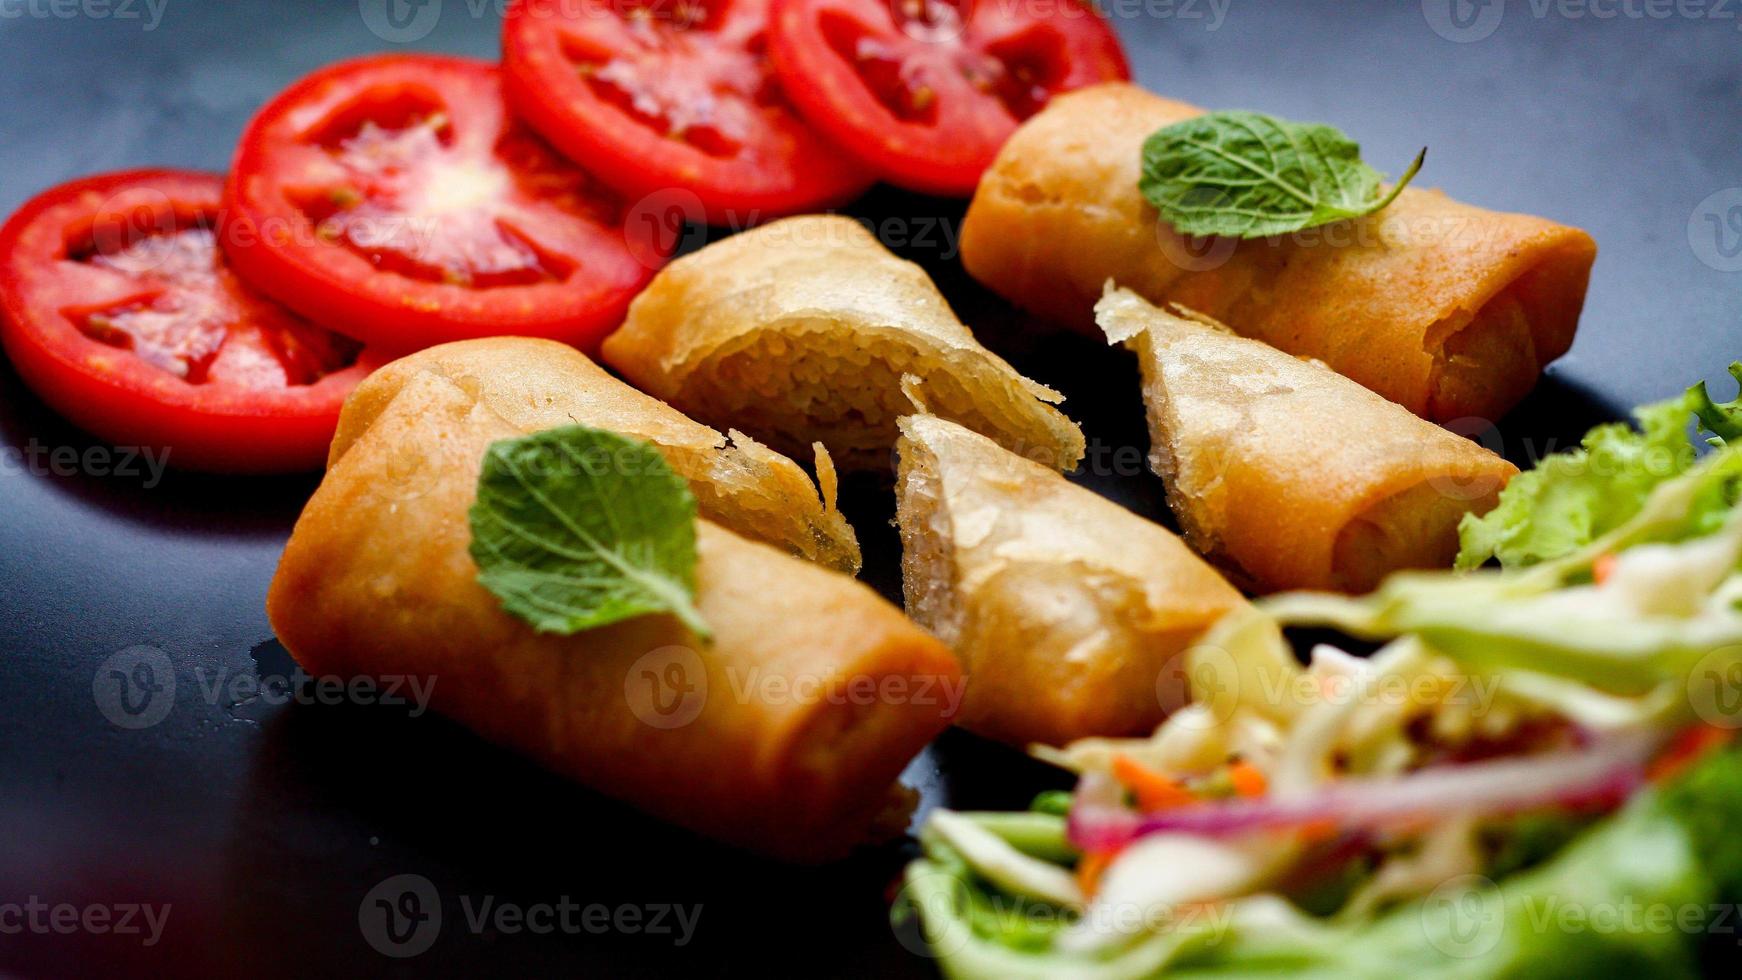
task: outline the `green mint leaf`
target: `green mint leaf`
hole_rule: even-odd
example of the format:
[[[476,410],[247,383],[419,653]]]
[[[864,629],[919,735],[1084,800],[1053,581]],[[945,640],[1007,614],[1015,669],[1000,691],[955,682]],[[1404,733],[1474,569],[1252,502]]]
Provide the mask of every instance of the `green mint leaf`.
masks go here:
[[[504,609],[542,632],[568,634],[643,615],[669,612],[704,639],[711,635],[694,604],[696,549],[696,501],[689,488],[651,445],[601,430],[571,425],[493,444],[486,453],[476,501],[470,511],[471,556],[480,569],[479,582],[502,601]]]
[[[1722,404],[1714,403],[1703,381],[1689,388],[1687,396],[1704,430],[1712,432],[1714,436],[1710,441],[1715,445],[1724,445],[1742,438],[1742,397]],[[1742,360],[1729,365],[1729,373],[1742,385]]]
[[[1176,231],[1187,235],[1255,238],[1289,233],[1375,212],[1390,204],[1420,170],[1426,155],[1425,147],[1388,194],[1381,196],[1382,175],[1361,161],[1358,144],[1329,125],[1296,123],[1253,112],[1227,110],[1196,117],[1158,130],[1143,143],[1140,191]]]

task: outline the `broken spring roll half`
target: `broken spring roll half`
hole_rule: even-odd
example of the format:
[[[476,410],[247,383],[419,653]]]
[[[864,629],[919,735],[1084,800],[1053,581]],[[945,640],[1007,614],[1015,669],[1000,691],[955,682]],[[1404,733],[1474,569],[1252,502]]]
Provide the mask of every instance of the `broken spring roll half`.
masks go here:
[[[1260,342],[1239,337],[1221,325],[1156,308],[1129,290],[1110,289],[1094,310],[1110,342],[1123,342],[1138,354],[1152,442],[1151,467],[1164,479],[1170,504],[1191,543],[1255,590],[1312,589],[1365,592],[1393,570],[1450,566],[1458,549],[1457,525],[1466,513],[1486,513],[1517,468],[1494,453],[1412,414],[1316,363],[1294,357]]]
[[[1566,352],[1574,336],[1596,247],[1586,232],[1536,217],[1487,211],[1453,201],[1436,191],[1406,188],[1395,202],[1371,216],[1269,239],[1188,241],[1169,228],[1139,191],[1142,145],[1158,129],[1202,113],[1126,84],[1111,84],[1062,95],[1014,133],[980,183],[961,235],[964,265],[976,279],[1025,308],[1078,329],[1093,330],[1089,312],[1109,277],[1156,303],[1178,302],[1291,354],[1310,356],[1423,417],[1442,422],[1470,416],[1496,420],[1532,388],[1545,365]]]
[[[574,423],[610,430],[655,444],[672,468],[689,482],[702,515],[748,537],[771,544],[812,561],[852,573],[860,568],[861,552],[852,527],[835,508],[835,475],[826,450],[815,450],[821,491],[797,464],[736,431],[727,437],[616,379],[577,350],[553,341],[525,338],[490,338],[439,345],[394,361],[367,378],[347,400],[329,456],[335,462],[412,380],[426,374],[451,381],[523,435]],[[424,447],[409,444],[402,448],[404,466],[416,466]]]
[[[489,739],[660,818],[744,847],[791,859],[822,859],[845,852],[886,812],[899,770],[942,729],[960,686],[959,666],[947,649],[860,583],[699,520],[694,602],[712,632],[711,644],[693,637],[672,615],[646,615],[570,635],[540,632],[504,611],[501,601],[478,582],[468,518],[487,447],[522,434],[492,404],[518,395],[519,380],[490,374],[456,380],[427,370],[410,376],[340,447],[323,482],[299,520],[271,587],[267,609],[277,635],[311,676],[427,678],[431,706]],[[417,449],[423,465],[409,470],[402,463],[407,446]]]
[[[956,722],[967,729],[1008,742],[1062,744],[1086,736],[1148,733],[1185,700],[1182,652],[1227,611],[1245,605],[1242,596],[1174,534],[950,421],[920,414],[902,419],[897,489],[906,603],[910,614],[954,647],[968,675],[968,689]]]
[[[1084,453],[1084,439],[1078,427],[1051,405],[1062,396],[1024,377],[977,342],[920,267],[888,253],[860,224],[840,216],[807,216],[774,222],[715,243],[666,267],[631,305],[625,324],[604,343],[603,358],[633,383],[706,423],[741,428],[786,452],[820,441],[846,469],[889,470],[898,417],[913,410],[901,383],[904,375],[915,375],[930,410],[986,434],[1009,449],[1059,469],[1071,469]]]

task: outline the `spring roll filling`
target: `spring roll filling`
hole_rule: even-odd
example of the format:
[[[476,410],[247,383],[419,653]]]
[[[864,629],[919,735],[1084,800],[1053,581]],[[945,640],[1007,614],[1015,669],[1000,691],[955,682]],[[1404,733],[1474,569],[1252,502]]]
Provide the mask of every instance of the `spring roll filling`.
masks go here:
[[[911,617],[953,648],[960,638],[963,614],[955,589],[956,569],[951,557],[954,547],[954,526],[943,500],[943,489],[934,453],[912,438],[903,444],[897,478],[897,519],[902,543],[903,585],[905,607]]]
[[[860,327],[852,337],[843,336],[836,321],[822,317],[793,319],[772,324],[712,353],[685,376],[680,402],[695,406],[699,417],[728,420],[784,451],[797,452],[817,441],[833,447],[849,468],[886,467],[897,435],[896,419],[914,408],[900,381],[905,374],[919,377],[930,411],[986,434],[1014,452],[1058,469],[1073,464],[1081,454],[1080,435],[1064,444],[1039,412],[1023,408],[1046,409],[1030,390],[1015,390],[1004,373],[969,358],[926,349],[902,332]]]
[[[1358,595],[1370,591],[1392,570],[1449,567],[1458,552],[1457,523],[1466,512],[1484,513],[1495,505],[1499,488],[1497,481],[1491,491],[1466,495],[1428,481],[1386,497],[1365,510],[1337,533],[1332,560],[1333,588]]]
[[[1515,403],[1527,395],[1545,365],[1560,353],[1555,338],[1571,336],[1583,303],[1567,305],[1566,296],[1583,296],[1590,269],[1588,257],[1573,248],[1562,248],[1542,257],[1504,285],[1472,312],[1459,309],[1428,328],[1424,343],[1433,360],[1427,413],[1431,418],[1448,420],[1480,414],[1487,405]],[[1496,365],[1508,365],[1511,370],[1496,370]]]

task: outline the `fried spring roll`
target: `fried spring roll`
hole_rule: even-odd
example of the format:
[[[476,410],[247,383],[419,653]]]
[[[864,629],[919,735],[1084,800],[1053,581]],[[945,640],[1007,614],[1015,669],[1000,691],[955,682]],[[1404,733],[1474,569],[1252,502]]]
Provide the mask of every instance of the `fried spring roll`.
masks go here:
[[[271,588],[267,611],[280,639],[312,676],[426,677],[433,708],[497,742],[644,811],[707,835],[783,858],[807,860],[836,856],[855,844],[886,805],[901,767],[943,728],[961,673],[948,649],[859,582],[699,521],[696,602],[715,639],[704,644],[667,615],[644,616],[568,636],[540,632],[502,611],[499,600],[477,583],[467,515],[487,446],[523,432],[492,406],[517,397],[523,380],[492,373],[457,379],[426,371],[415,373],[351,430],[293,533]],[[400,464],[406,447],[416,447],[424,462],[411,470]]]
[[[820,441],[846,469],[889,470],[898,417],[913,410],[901,383],[904,375],[916,376],[930,410],[995,438],[1007,448],[1061,469],[1073,467],[1085,449],[1077,426],[1053,407],[1062,396],[1025,378],[977,342],[919,266],[895,257],[858,223],[840,216],[809,216],[778,221],[718,242],[668,265],[631,305],[625,324],[604,343],[603,358],[633,383],[708,424],[740,427],[785,452]]]
[[[952,422],[926,415],[902,418],[897,488],[905,596],[909,613],[951,645],[962,659],[970,681],[957,724],[1007,742],[1063,744],[1086,736],[1147,734],[1186,699],[1181,656],[1206,628],[1245,601],[1235,589],[1172,533]]]
[[[853,529],[835,507],[835,474],[826,450],[815,448],[821,492],[798,465],[737,431],[728,438],[614,378],[577,350],[552,341],[524,338],[492,338],[436,346],[393,362],[366,379],[346,402],[329,456],[335,462],[412,379],[428,373],[451,381],[477,397],[482,404],[522,434],[572,424],[587,424],[652,442],[697,495],[700,513],[736,532],[850,574],[859,569],[862,556]],[[402,449],[404,465],[415,466],[424,447],[409,444]]]
[[[1365,218],[1271,239],[1190,243],[1171,230],[1139,192],[1141,145],[1152,132],[1202,111],[1125,84],[1107,84],[1063,95],[1017,130],[981,181],[962,230],[962,259],[973,277],[1025,308],[1078,329],[1091,330],[1090,309],[1109,278],[1155,302],[1178,302],[1289,353],[1314,358],[1419,415],[1439,422],[1471,416],[1495,420],[1532,388],[1543,367],[1569,349],[1577,324],[1596,247],[1587,233],[1540,218],[1487,211],[1455,202],[1436,191],[1408,188],[1388,208]]]
[[[1191,543],[1255,590],[1314,589],[1365,592],[1394,570],[1448,566],[1458,550],[1457,526],[1464,513],[1486,513],[1517,468],[1489,450],[1433,425],[1322,366],[1239,336],[1214,321],[1194,319],[1156,308],[1129,290],[1109,290],[1094,311],[1111,342],[1123,342],[1139,355],[1151,437],[1151,467],[1165,480],[1169,503]]]

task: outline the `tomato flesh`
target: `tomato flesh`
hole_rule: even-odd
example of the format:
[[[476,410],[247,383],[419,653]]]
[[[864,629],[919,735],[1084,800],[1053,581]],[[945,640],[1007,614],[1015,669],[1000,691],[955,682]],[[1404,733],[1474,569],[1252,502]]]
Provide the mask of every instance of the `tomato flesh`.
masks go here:
[[[770,46],[776,71],[808,121],[894,183],[929,193],[964,196],[971,192],[1009,134],[1059,93],[1098,82],[1130,78],[1125,56],[1109,26],[1093,11],[1070,0],[1031,5],[984,0],[776,0]]]
[[[253,284],[304,315],[386,348],[403,351],[456,339],[503,334],[547,336],[589,348],[618,323],[628,302],[663,261],[663,253],[641,241],[620,200],[507,115],[496,70],[480,63],[429,55],[366,58],[324,69],[293,86],[262,110],[246,132],[234,166],[223,243],[234,264]]]
[[[226,382],[257,389],[307,385],[354,362],[360,345],[336,334],[316,328],[250,292],[226,272],[211,228],[194,227],[146,237],[111,252],[94,252],[81,261],[139,284],[152,292],[101,308],[67,310],[86,336],[129,351],[147,363],[192,383]]]
[[[584,162],[624,194],[636,197],[677,192],[694,195],[697,220],[734,225],[843,203],[867,188],[871,179],[857,161],[816,135],[791,107],[767,60],[768,0],[714,0],[678,3],[662,0],[523,0],[510,9],[504,25],[504,61],[510,98],[527,121],[572,158]]]
[[[781,105],[781,96],[766,68],[760,26],[744,17],[710,19],[704,7],[692,21],[655,18],[648,7],[634,8],[623,22],[630,44],[615,48],[597,34],[567,38],[566,52],[576,72],[596,96],[655,133],[690,146],[711,157],[728,158],[742,151],[760,123],[755,117],[761,110]]]
[[[236,472],[285,471],[319,467],[323,460],[344,398],[378,360],[347,338],[309,323],[249,288],[230,271],[214,234],[223,185],[217,176],[175,171],[137,171],[84,179],[54,189],[29,202],[0,231],[0,338],[17,371],[43,399],[79,425],[119,444],[162,448],[173,466]]]

